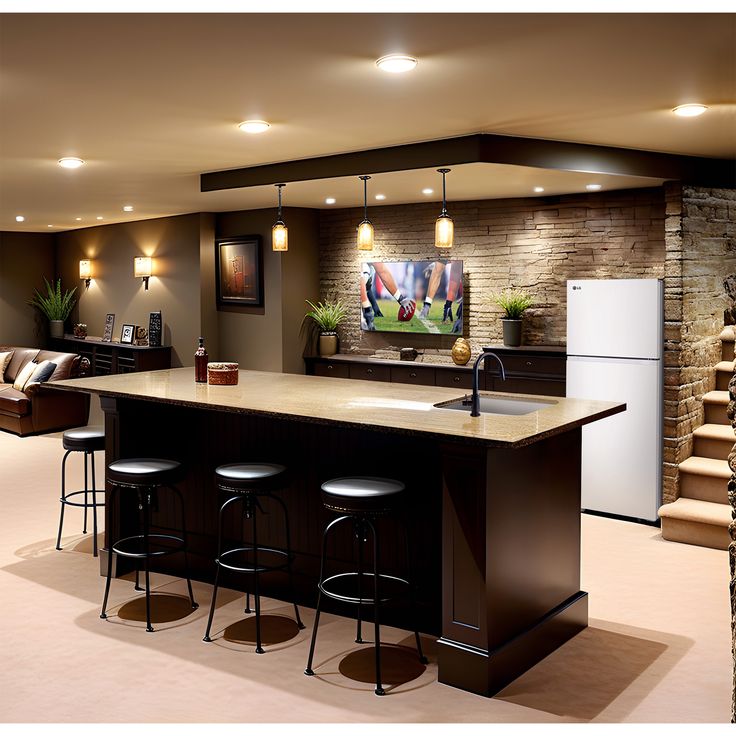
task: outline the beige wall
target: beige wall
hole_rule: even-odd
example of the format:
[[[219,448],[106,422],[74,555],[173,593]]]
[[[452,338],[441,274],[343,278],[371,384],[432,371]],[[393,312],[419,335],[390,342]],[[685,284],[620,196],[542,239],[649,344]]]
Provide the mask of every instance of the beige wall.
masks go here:
[[[44,276],[51,282],[55,279],[54,235],[49,234],[0,232],[0,344],[27,346],[41,346],[46,338],[47,331],[46,322],[35,309],[27,304],[27,300],[33,297],[35,288],[44,293]],[[64,288],[73,288],[78,283],[63,281]]]
[[[285,253],[273,252],[271,246],[271,230],[275,217],[275,209],[267,209],[217,214],[217,237],[259,235],[262,240],[264,259],[264,308],[230,308],[218,312],[219,359],[236,361],[245,369],[285,372],[304,373],[303,343],[299,330],[304,311],[304,300],[317,298],[319,291],[318,262],[318,213],[313,210],[298,208],[285,208],[282,215],[289,229],[289,251]]]
[[[149,312],[161,310],[164,325],[163,343],[172,346],[172,366],[192,365],[202,322],[200,262],[202,222],[208,223],[207,216],[188,215],[109,225],[57,234],[57,262],[64,284],[79,284],[81,295],[74,319],[87,324],[90,335],[99,336],[103,334],[106,313],[115,313],[114,340],[119,340],[122,324],[135,324],[148,327]],[[155,259],[153,273],[148,291],[144,290],[141,280],[133,278],[133,258],[139,255],[150,255]],[[78,277],[78,263],[81,258],[93,259],[93,282],[87,291]]]

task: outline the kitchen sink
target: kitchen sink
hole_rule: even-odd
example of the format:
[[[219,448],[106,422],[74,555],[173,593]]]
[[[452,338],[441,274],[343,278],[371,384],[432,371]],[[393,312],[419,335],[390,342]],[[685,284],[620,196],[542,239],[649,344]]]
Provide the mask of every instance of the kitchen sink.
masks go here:
[[[557,401],[539,401],[519,399],[480,396],[479,408],[481,413],[504,415],[524,415],[556,405]],[[437,408],[470,412],[470,395],[463,399],[433,405]]]

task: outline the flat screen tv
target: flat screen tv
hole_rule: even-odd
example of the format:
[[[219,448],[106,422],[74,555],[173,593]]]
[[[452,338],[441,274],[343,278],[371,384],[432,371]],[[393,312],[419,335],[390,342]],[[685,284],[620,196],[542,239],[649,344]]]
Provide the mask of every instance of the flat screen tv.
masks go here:
[[[363,262],[361,272],[361,327],[365,331],[463,335],[462,307],[463,299],[463,261],[459,260],[383,262]]]

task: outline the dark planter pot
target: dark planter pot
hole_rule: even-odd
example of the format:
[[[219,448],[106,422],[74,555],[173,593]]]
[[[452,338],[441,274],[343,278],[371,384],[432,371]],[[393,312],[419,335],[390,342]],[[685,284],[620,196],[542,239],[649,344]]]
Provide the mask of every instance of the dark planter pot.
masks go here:
[[[503,342],[505,346],[512,347],[517,347],[521,345],[522,331],[522,319],[502,319],[503,329]]]

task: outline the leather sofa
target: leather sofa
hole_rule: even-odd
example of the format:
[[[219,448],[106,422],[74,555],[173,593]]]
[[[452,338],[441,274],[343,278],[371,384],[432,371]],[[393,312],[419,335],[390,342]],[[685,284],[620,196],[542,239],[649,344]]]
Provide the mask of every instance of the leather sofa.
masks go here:
[[[88,371],[89,361],[76,354],[55,352],[41,349],[0,345],[0,352],[15,351],[4,371],[3,381],[0,385],[0,429],[23,436],[60,430],[86,425],[88,421],[90,401],[88,394],[55,390],[47,386],[54,381],[83,376]],[[30,361],[39,362],[49,360],[57,365],[47,382],[29,384],[23,392],[12,387],[18,375]]]

